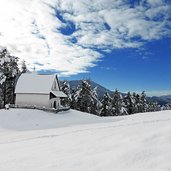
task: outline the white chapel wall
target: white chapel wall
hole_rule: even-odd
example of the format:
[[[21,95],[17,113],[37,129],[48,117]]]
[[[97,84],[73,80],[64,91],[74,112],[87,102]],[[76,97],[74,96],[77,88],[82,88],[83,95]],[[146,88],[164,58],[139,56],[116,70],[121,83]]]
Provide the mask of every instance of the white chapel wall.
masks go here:
[[[16,94],[16,105],[34,105],[41,106],[50,107],[49,104],[49,95],[47,94]]]

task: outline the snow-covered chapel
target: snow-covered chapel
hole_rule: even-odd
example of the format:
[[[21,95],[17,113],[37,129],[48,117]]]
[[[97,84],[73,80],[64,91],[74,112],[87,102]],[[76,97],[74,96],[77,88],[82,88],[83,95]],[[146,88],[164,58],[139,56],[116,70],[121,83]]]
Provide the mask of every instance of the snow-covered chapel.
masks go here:
[[[45,107],[59,109],[61,104],[60,105],[61,98],[64,98],[68,96],[61,91],[60,90],[59,81],[57,75],[41,75],[34,73],[23,73],[19,78],[17,82],[15,91],[16,97],[15,105],[30,105],[30,106],[34,105],[42,107]]]

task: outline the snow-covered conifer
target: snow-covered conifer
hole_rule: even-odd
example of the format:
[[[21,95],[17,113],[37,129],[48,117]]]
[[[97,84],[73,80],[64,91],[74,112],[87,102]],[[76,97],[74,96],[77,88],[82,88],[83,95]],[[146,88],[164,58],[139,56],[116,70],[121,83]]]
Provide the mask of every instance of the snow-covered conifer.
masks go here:
[[[95,115],[100,115],[100,111],[101,103],[98,98],[97,91],[97,87],[95,87],[91,92],[91,98],[92,96],[91,100],[90,109],[90,113],[97,114]]]
[[[78,92],[77,107],[80,111],[86,112],[90,112],[89,108],[92,100],[91,91],[91,85],[87,82],[89,81],[83,80],[82,80],[78,90],[77,92]]]
[[[127,110],[128,114],[133,114],[134,112],[134,99],[130,92],[128,92],[126,96],[124,98],[125,105]]]
[[[65,106],[70,106],[71,104],[71,97],[70,86],[68,82],[66,81],[64,81],[61,86],[61,90],[67,95],[67,98],[64,98],[62,101]]]
[[[133,109],[132,113],[138,113],[142,112],[142,107],[141,100],[141,96],[138,94],[134,92],[133,92],[132,96],[133,100]]]
[[[101,111],[100,115],[103,116],[108,116],[112,115],[112,111],[111,113],[112,109],[111,100],[112,100],[108,92],[105,92],[105,93],[101,102],[102,104]]]
[[[142,113],[147,111],[147,103],[145,91],[144,90],[141,94],[140,99],[140,111],[138,112],[142,112]]]
[[[28,72],[27,66],[25,60],[23,60],[21,66],[21,73],[25,73]]]
[[[122,109],[123,105],[122,107],[123,103],[123,99],[121,93],[116,89],[113,95],[112,102],[112,111],[113,115],[122,115],[122,111],[124,111]]]
[[[10,55],[10,54],[6,48],[2,48],[0,52],[0,79],[1,89],[1,94],[3,105],[5,108],[5,104],[10,103],[14,103],[14,96],[15,80],[16,76],[19,72],[18,63],[17,65],[18,59],[19,58]]]
[[[72,89],[71,92],[71,102],[70,107],[73,109],[77,109],[77,104],[76,91]]]

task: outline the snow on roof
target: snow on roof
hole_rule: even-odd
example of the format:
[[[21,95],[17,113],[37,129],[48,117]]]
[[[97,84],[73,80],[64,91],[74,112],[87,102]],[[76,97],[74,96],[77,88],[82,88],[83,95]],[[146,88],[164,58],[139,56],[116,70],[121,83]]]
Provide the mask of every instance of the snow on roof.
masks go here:
[[[23,73],[19,78],[16,86],[15,93],[30,93],[45,94],[49,94],[51,91],[52,86],[55,79],[56,75],[40,75],[33,73]]]
[[[50,91],[57,97],[67,97],[67,95],[61,91]]]

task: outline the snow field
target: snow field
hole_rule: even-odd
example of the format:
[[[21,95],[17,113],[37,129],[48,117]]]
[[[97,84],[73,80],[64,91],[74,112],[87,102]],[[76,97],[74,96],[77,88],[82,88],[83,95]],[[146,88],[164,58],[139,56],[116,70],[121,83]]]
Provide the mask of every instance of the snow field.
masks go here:
[[[9,111],[0,110],[0,170],[3,171],[55,171],[106,171],[110,170],[121,171],[171,171],[171,111],[166,111],[150,113],[137,114],[128,116],[114,117],[99,117],[85,113],[79,112],[73,110],[56,114],[35,110],[13,109],[7,110]]]

